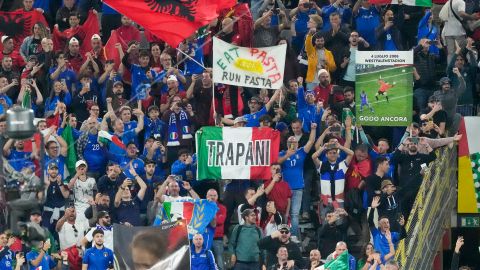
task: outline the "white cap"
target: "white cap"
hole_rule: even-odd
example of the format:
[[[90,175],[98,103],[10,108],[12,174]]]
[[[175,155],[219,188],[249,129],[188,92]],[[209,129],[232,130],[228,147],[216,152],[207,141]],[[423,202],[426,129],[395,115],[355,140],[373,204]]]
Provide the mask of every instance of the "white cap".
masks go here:
[[[75,37],[72,37],[69,42],[69,44],[74,44],[75,43],[79,44],[78,38],[77,40]]]
[[[330,74],[329,73],[326,69],[320,69],[318,72],[317,77],[324,73]]]
[[[87,163],[83,160],[78,160],[75,165],[75,168],[77,168],[82,165],[88,166],[87,165]]]
[[[101,38],[98,34],[94,34],[93,36],[92,34],[91,40],[98,39],[100,40]]]
[[[5,35],[1,37],[1,43],[5,43],[3,42],[8,39],[9,38],[11,38],[9,36]]]
[[[167,81],[177,81],[178,83],[178,80],[176,76],[174,75],[170,75],[169,77],[168,75]]]

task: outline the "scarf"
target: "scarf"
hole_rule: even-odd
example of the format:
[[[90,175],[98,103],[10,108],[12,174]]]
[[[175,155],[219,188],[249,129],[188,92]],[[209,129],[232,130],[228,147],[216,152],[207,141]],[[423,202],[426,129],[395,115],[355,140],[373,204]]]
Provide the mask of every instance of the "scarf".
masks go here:
[[[112,231],[113,227],[111,226],[102,226],[98,224],[97,223],[96,229],[99,229],[103,231]]]
[[[168,141],[167,146],[178,146],[180,145],[179,138],[179,133],[178,129],[176,113],[172,111],[170,115],[168,126]],[[193,137],[190,132],[190,121],[187,114],[184,110],[181,110],[179,114],[179,124],[181,128],[182,135],[182,139],[189,139],[193,138]]]

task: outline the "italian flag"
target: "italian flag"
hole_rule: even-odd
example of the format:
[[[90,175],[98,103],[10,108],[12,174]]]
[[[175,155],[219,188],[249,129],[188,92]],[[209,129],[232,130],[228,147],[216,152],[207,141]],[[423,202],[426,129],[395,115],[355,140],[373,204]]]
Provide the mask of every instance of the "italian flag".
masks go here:
[[[106,145],[107,144],[110,142],[114,143],[116,145],[122,149],[126,150],[126,147],[119,137],[117,135],[113,135],[107,132],[108,131],[101,130],[98,134],[99,139],[102,143]]]
[[[162,203],[163,209],[157,216],[154,222],[154,226],[159,225],[165,220],[174,222],[180,219],[185,220],[188,230],[190,238],[198,232],[203,233],[205,229],[215,216],[218,209],[216,203],[203,199],[199,200],[192,200],[182,201],[166,202]]]
[[[279,132],[268,127],[258,128],[254,128],[242,127],[238,128],[228,127],[204,127],[196,133],[196,143],[198,159],[197,166],[197,176],[198,180],[209,179],[271,179],[270,165],[278,160],[280,137]]]
[[[348,251],[345,251],[333,260],[320,267],[320,269],[326,269],[345,270],[349,270],[349,268]]]
[[[460,124],[458,133],[462,135],[458,148],[458,213],[480,213],[480,130],[480,117],[464,117]]]
[[[418,6],[431,7],[432,5],[432,0],[403,0],[403,4],[405,5],[414,6]],[[370,0],[369,2],[372,4],[382,5],[387,4],[398,4],[398,0]]]

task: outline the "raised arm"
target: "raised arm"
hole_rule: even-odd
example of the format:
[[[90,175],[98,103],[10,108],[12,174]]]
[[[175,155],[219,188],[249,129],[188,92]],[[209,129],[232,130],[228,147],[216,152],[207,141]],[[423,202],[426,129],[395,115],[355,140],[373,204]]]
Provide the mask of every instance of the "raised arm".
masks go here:
[[[309,153],[311,149],[314,144],[316,135],[316,131],[317,125],[316,123],[311,123],[311,129],[309,139],[307,142],[304,147],[304,151],[307,153]]]
[[[272,96],[265,106],[265,107],[268,112],[279,95],[281,90],[282,89],[277,89]]]
[[[137,134],[141,132],[139,131],[142,131],[144,127],[144,115],[143,111],[139,109],[135,109],[134,111],[133,109],[133,114],[137,116],[138,122],[138,124],[136,128],[135,129],[135,133]]]

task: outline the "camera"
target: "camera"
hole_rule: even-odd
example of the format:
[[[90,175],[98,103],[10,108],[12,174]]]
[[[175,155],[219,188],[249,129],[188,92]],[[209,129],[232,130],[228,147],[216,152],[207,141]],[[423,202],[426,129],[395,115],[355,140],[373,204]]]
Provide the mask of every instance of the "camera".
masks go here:
[[[312,8],[313,5],[312,4],[308,2],[309,3],[303,3],[303,7],[308,9]]]
[[[272,9],[272,11],[274,15],[278,15],[280,13],[280,9],[279,8],[276,8]]]
[[[329,130],[331,131],[329,132],[340,132],[341,131],[341,127],[339,126],[331,126]]]

